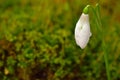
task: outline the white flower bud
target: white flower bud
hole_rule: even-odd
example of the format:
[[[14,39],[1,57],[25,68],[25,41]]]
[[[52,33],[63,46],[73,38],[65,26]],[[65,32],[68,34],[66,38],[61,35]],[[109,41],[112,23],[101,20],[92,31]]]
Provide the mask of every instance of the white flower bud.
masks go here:
[[[89,15],[87,14],[82,13],[82,14],[76,25],[75,30],[75,38],[77,45],[81,47],[83,50],[85,48],[88,42],[91,35],[92,35],[90,29],[89,19]]]

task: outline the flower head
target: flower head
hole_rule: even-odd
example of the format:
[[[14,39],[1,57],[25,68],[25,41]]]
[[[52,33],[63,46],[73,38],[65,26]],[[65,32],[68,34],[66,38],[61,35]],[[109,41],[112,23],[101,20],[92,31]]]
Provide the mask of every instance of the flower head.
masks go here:
[[[89,19],[89,15],[85,13],[82,13],[82,14],[76,25],[75,30],[75,38],[77,45],[81,47],[83,50],[85,48],[88,42],[91,35],[92,35],[90,29]]]

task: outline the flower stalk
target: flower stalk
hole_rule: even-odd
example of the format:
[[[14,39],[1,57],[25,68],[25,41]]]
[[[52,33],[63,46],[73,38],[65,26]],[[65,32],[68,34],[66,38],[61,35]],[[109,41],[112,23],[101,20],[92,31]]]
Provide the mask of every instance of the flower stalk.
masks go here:
[[[103,30],[99,27],[102,27],[102,23],[100,17],[100,9],[99,4],[96,4],[96,14],[95,12],[97,19],[98,24],[99,23],[98,27],[100,30],[100,32],[102,36],[102,46],[104,53],[104,59],[106,68],[107,78],[109,80],[111,80],[110,75],[109,64],[108,59],[108,55],[106,51],[106,46],[104,41],[104,37]]]

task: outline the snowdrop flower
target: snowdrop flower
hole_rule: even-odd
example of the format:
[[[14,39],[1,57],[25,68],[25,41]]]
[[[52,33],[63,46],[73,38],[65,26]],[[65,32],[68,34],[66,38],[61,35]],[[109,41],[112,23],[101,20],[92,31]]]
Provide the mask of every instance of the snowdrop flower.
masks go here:
[[[80,18],[77,23],[75,29],[75,40],[77,44],[77,45],[81,47],[81,49],[84,49],[86,46],[89,40],[89,39],[92,34],[91,34],[89,21],[88,8],[90,6],[86,6],[88,7],[85,7],[81,16],[80,17]]]

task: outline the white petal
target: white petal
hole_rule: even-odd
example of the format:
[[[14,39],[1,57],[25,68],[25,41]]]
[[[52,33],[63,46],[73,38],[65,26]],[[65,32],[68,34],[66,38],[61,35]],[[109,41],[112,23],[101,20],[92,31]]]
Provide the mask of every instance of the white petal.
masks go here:
[[[87,14],[82,13],[82,14],[76,25],[75,30],[75,38],[77,45],[81,47],[83,50],[85,48],[88,42],[91,35],[92,35],[90,31],[89,17],[89,15]]]

